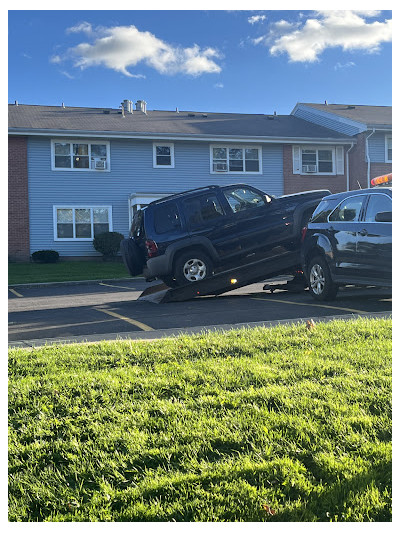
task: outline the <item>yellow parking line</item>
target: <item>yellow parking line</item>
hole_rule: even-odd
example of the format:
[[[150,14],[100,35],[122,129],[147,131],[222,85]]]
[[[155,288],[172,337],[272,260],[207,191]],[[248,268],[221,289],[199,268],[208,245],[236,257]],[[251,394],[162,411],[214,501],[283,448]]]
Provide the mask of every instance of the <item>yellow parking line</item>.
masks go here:
[[[286,300],[270,299],[266,298],[254,297],[253,300],[257,300],[268,301],[271,303],[277,302],[278,303],[284,303],[294,305],[307,306],[318,307],[322,308],[333,309],[355,313],[359,313],[363,314],[368,312],[354,309],[335,306],[319,304],[311,303],[291,302],[293,301]]]
[[[137,290],[133,287],[128,287],[116,285],[112,285],[100,282],[99,281],[99,285],[115,288],[121,288],[131,290]]]
[[[23,327],[23,331],[25,332],[44,331],[42,330],[58,329],[88,325],[96,324],[114,321],[113,319],[107,319],[105,320],[101,320],[86,322],[63,324],[49,326],[37,327],[38,326],[32,327],[27,327],[20,324],[14,323],[16,324],[10,324],[10,329],[12,330],[13,326],[18,328],[19,326]],[[15,333],[16,331],[11,331],[11,333]]]
[[[138,327],[139,328],[145,331],[153,331],[154,329],[147,325],[133,319],[120,315],[119,314],[112,311],[101,308],[94,308],[101,312],[105,313],[111,316],[118,318]]]
[[[9,288],[10,293],[11,292],[18,297],[22,297],[24,296],[16,291],[16,290]]]

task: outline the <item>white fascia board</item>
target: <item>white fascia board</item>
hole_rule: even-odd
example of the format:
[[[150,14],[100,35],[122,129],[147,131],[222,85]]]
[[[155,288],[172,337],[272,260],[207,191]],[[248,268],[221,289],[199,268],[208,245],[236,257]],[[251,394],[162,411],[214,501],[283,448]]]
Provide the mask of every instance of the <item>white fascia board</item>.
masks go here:
[[[265,142],[277,144],[291,144],[295,143],[308,144],[350,144],[354,142],[350,137],[346,139],[330,138],[326,138],[280,137],[282,138],[263,136],[246,137],[234,136],[216,136],[212,137],[208,136],[192,135],[172,135],[164,133],[137,134],[133,134],[129,132],[100,132],[92,131],[88,132],[82,131],[48,130],[14,130],[10,128],[8,133],[11,135],[57,137],[92,138],[121,139],[147,139],[177,141],[192,141],[215,142],[229,142],[244,143]]]
[[[301,104],[297,104],[291,113],[292,116],[299,109],[305,110],[330,119],[337,120],[337,122],[346,124],[354,127],[360,129],[359,134],[367,129],[367,124],[356,121],[349,119],[328,111],[317,109],[307,105]]]

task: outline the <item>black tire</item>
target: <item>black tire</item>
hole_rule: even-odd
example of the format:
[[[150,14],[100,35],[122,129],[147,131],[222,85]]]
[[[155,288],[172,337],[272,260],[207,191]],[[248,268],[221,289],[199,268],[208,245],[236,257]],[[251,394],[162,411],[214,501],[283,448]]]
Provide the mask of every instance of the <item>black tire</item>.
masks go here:
[[[186,285],[195,282],[201,281],[212,276],[213,272],[213,264],[208,255],[200,251],[192,250],[193,251],[184,252],[176,259],[174,267],[174,278],[179,286]]]
[[[120,249],[123,261],[127,269],[131,276],[137,276],[143,272],[144,262],[143,252],[141,251],[139,247],[134,241],[135,240],[128,238],[130,239],[123,239],[120,244]]]
[[[322,256],[318,255],[312,258],[308,263],[307,272],[307,280],[310,292],[313,298],[320,301],[327,300],[333,300],[336,296],[339,286],[332,281],[330,270],[326,261]]]

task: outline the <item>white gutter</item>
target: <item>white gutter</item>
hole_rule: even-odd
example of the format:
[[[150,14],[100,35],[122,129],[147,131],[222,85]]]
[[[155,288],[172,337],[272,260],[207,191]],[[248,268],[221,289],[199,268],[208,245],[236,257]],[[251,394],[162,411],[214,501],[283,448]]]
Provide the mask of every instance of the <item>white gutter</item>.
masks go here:
[[[352,143],[350,147],[346,152],[346,175],[347,191],[351,190],[350,189],[349,169],[349,153],[353,148],[355,145],[355,143]]]
[[[369,143],[368,141],[370,137],[376,132],[375,128],[374,128],[371,133],[367,136],[365,141],[366,145],[366,149],[367,167],[367,187],[370,188],[370,162],[369,147]]]

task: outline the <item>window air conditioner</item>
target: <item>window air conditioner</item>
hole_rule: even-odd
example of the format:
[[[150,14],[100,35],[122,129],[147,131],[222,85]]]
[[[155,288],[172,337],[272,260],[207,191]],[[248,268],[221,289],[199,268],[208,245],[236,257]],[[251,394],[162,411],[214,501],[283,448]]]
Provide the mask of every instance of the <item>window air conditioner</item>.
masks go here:
[[[98,170],[102,170],[106,169],[106,161],[102,159],[96,158],[94,160],[94,168]]]
[[[303,165],[302,167],[302,171],[307,173],[316,172],[317,170],[317,166],[315,165]]]

